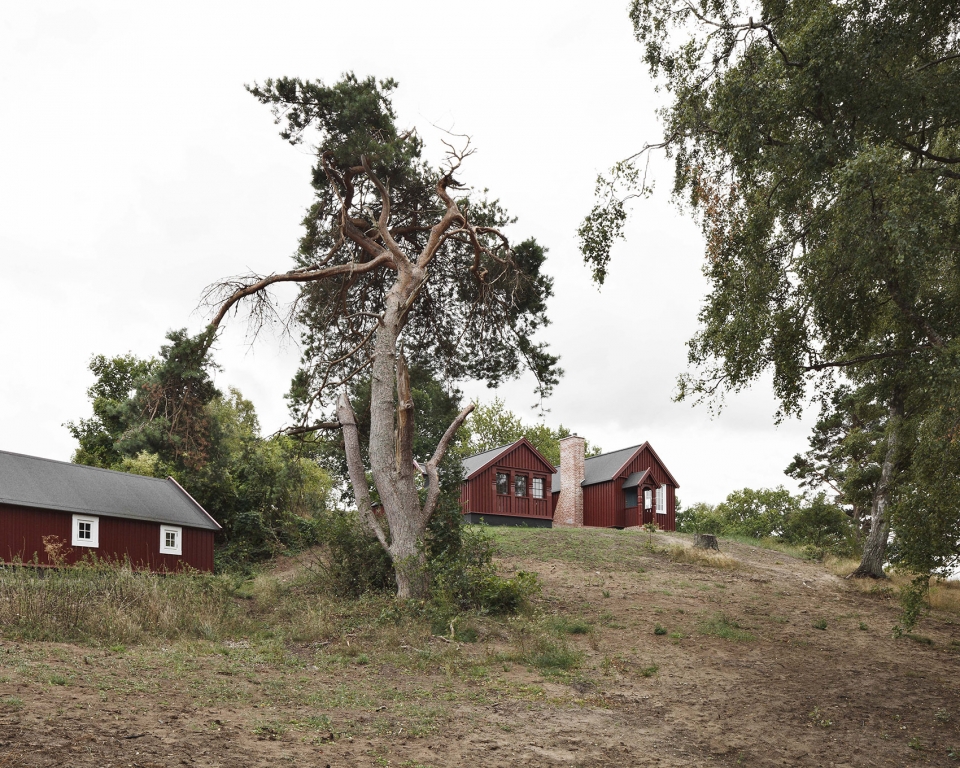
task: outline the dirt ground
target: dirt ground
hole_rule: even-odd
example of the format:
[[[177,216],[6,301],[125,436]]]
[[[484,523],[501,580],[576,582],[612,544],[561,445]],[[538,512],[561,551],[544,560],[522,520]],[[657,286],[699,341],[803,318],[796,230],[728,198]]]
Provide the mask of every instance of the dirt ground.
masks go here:
[[[578,665],[553,672],[508,659],[530,630],[528,620],[478,621],[476,642],[449,642],[432,636],[391,636],[392,650],[365,643],[363,630],[308,645],[254,647],[244,639],[107,649],[63,644],[0,642],[0,766],[137,766],[476,766],[847,766],[960,765],[960,635],[955,615],[935,613],[924,618],[913,637],[892,638],[899,608],[888,590],[866,592],[828,573],[821,564],[797,560],[779,552],[722,542],[723,552],[741,563],[736,570],[682,563],[641,547],[652,537],[636,532],[595,532],[631,552],[616,562],[558,555],[551,531],[540,531],[529,553],[505,556],[503,569],[537,571],[544,585],[538,621],[568,620],[565,644],[580,655]],[[668,534],[656,535],[658,548],[670,542]]]

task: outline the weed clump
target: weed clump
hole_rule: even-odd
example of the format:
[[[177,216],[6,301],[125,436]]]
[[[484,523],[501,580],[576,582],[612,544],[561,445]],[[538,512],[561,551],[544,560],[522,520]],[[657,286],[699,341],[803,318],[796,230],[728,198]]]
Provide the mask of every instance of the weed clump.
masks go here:
[[[753,640],[754,636],[743,628],[739,623],[722,612],[718,612],[712,617],[702,622],[699,627],[700,632],[705,635],[710,635],[734,641],[740,642]]]
[[[541,635],[521,637],[519,652],[514,660],[534,667],[544,673],[552,673],[565,672],[579,667],[583,657],[582,652],[572,649],[565,641]]]

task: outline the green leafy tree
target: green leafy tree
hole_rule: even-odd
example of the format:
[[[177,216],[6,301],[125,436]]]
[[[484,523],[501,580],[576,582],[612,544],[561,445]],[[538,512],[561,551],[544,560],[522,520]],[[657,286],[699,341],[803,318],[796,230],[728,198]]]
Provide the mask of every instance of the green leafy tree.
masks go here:
[[[869,522],[870,508],[880,476],[884,452],[885,409],[869,396],[869,391],[865,389],[854,390],[849,387],[841,387],[823,402],[820,418],[813,428],[809,441],[810,449],[805,453],[796,455],[784,472],[798,481],[802,487],[815,491],[826,488],[833,492],[836,503],[849,509],[854,534],[859,536],[864,519]]]
[[[241,301],[249,307],[255,327],[276,315],[269,289],[280,283],[295,283],[301,290],[288,319],[303,331],[303,365],[295,383],[299,433],[322,428],[340,429],[356,508],[392,559],[400,597],[422,597],[426,591],[424,537],[441,497],[440,466],[461,424],[473,409],[469,404],[451,421],[422,466],[426,474],[426,492],[414,457],[418,433],[410,367],[422,366],[438,373],[444,380],[479,379],[495,384],[529,369],[536,376],[541,396],[547,395],[560,376],[557,358],[533,338],[546,321],[546,302],[552,293],[552,280],[542,272],[546,251],[532,239],[512,245],[503,230],[513,221],[499,203],[480,194],[470,194],[456,177],[471,152],[468,142],[452,136],[443,166],[435,168],[422,159],[422,143],[414,130],[400,129],[390,98],[396,83],[347,75],[335,85],[284,77],[247,88],[252,95],[273,111],[284,139],[295,145],[312,139],[314,200],[304,219],[304,232],[291,270],[269,275],[249,275],[212,285],[206,299],[218,308],[211,324],[216,328]],[[369,439],[361,446],[360,424],[346,387],[357,378],[370,376]],[[384,516],[374,513],[375,500]]]
[[[713,400],[770,374],[782,414],[798,412],[812,388],[824,398],[843,380],[870,390],[870,400],[883,408],[879,470],[870,502],[870,527],[857,575],[882,577],[891,522],[895,522],[901,562],[912,567],[945,567],[960,551],[954,532],[960,506],[937,503],[920,481],[934,483],[939,498],[956,499],[960,465],[945,467],[926,446],[944,445],[960,424],[954,409],[960,333],[960,275],[958,269],[960,162],[960,6],[951,0],[844,3],[822,0],[740,3],[729,0],[633,0],[630,15],[647,64],[670,96],[663,111],[664,147],[675,159],[674,193],[698,217],[706,237],[705,273],[711,285],[700,315],[701,329],[688,345],[693,372],[681,378],[679,396]],[[632,157],[604,178],[597,205],[580,230],[584,254],[602,283],[626,196],[645,190]],[[925,537],[939,530],[948,540]]]
[[[825,493],[819,493],[790,511],[783,522],[782,529],[782,539],[792,543],[809,545],[819,550],[831,549],[838,554],[847,554],[850,550],[848,543],[855,531],[846,513],[836,504],[828,501]]]
[[[547,460],[558,466],[560,462],[560,452],[559,441],[573,433],[561,424],[556,428],[552,428],[541,422],[533,425],[527,424],[513,412],[509,410],[500,398],[496,397],[489,404],[478,403],[469,421],[465,426],[468,441],[466,448],[467,453],[474,454],[512,443],[523,437],[527,438]],[[595,446],[587,442],[585,449],[586,456],[595,456],[602,452],[599,446]]]
[[[688,507],[678,508],[676,512],[676,531],[686,533],[694,533],[719,534],[724,532],[724,521],[717,512],[715,506],[704,502],[696,502]]]
[[[717,505],[715,512],[722,522],[723,532],[756,538],[761,538],[777,535],[782,535],[787,519],[798,511],[800,501],[781,486],[775,489],[765,489],[755,490],[746,488],[730,493],[723,502]]]
[[[65,425],[79,442],[74,462],[155,477],[174,476],[224,527],[219,536],[220,558],[239,563],[262,559],[283,548],[311,542],[317,513],[325,509],[331,485],[330,477],[295,439],[286,436],[262,437],[253,404],[233,388],[225,397],[214,387],[208,373],[214,367],[208,351],[206,333],[194,338],[179,330],[168,335],[169,344],[162,347],[159,358],[145,361],[130,355],[108,358],[98,354],[89,365],[97,379],[88,391],[95,416]]]

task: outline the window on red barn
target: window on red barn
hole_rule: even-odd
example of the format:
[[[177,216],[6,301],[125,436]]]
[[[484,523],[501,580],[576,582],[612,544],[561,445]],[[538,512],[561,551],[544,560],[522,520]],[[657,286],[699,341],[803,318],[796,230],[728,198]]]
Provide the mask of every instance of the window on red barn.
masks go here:
[[[540,499],[544,498],[544,478],[534,478],[532,481],[532,494],[533,498]]]
[[[527,494],[527,477],[522,475],[515,475],[515,496],[520,497],[525,497]]]
[[[497,472],[496,475],[496,480],[495,482],[497,494],[502,495],[509,495],[509,474]]]

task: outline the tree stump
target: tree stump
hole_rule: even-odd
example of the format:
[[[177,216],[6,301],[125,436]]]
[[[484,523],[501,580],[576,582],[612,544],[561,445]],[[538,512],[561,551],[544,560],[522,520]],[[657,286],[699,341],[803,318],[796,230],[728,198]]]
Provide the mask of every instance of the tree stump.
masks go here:
[[[711,549],[719,552],[719,547],[717,537],[711,534],[704,534],[696,533],[694,537],[694,547],[702,549]]]

